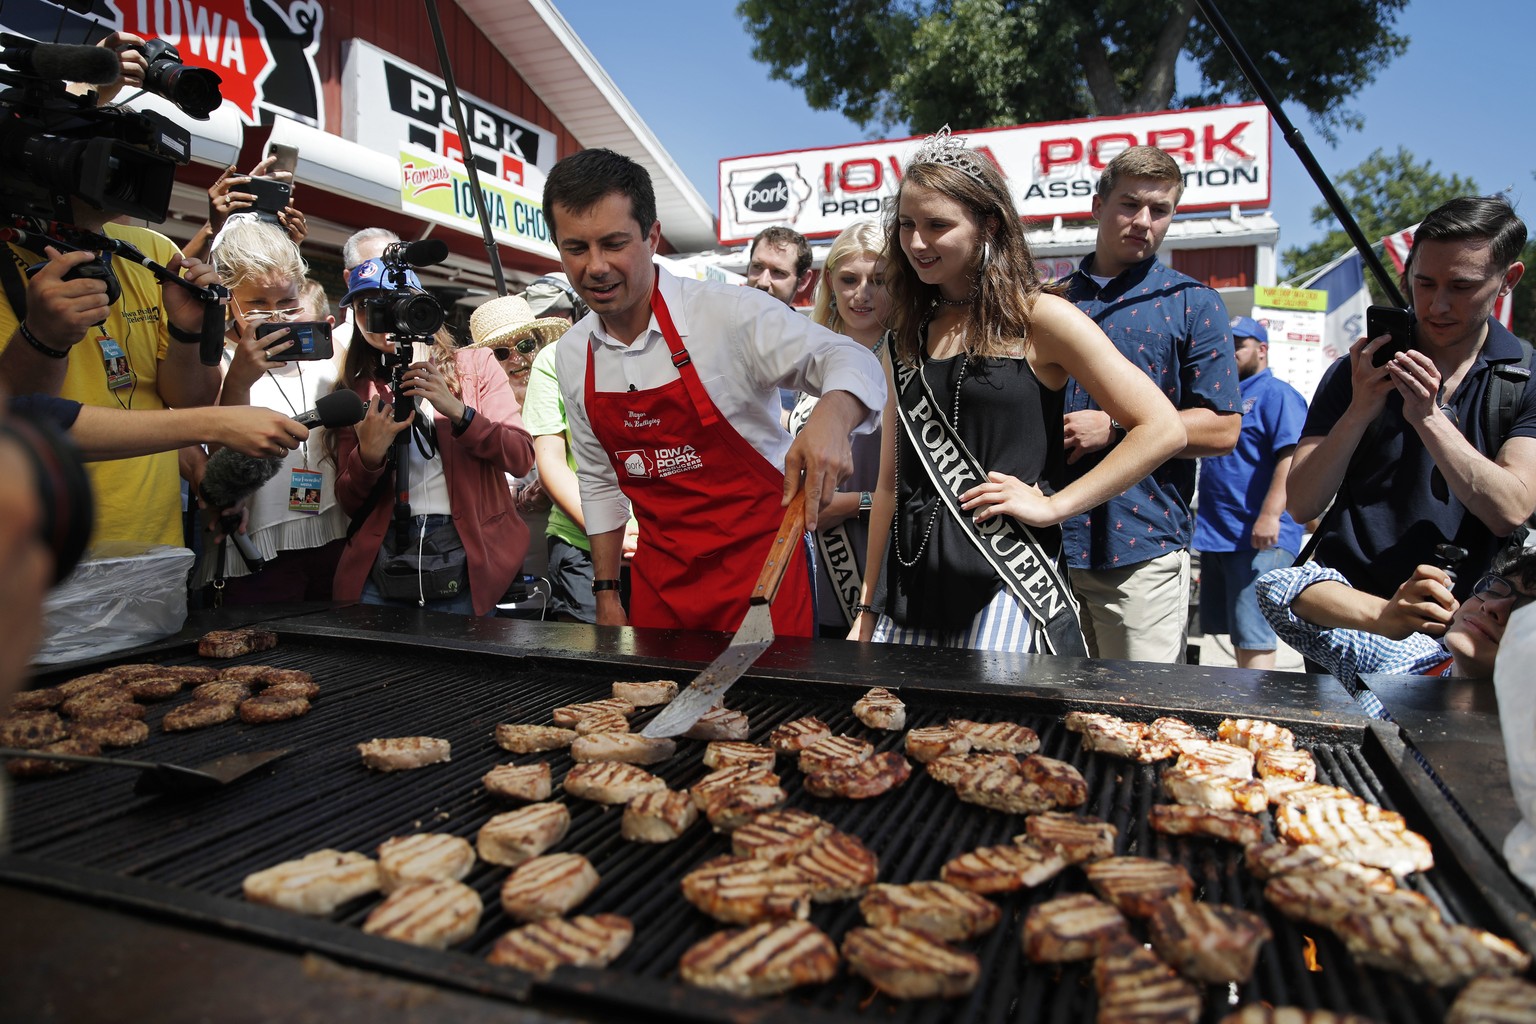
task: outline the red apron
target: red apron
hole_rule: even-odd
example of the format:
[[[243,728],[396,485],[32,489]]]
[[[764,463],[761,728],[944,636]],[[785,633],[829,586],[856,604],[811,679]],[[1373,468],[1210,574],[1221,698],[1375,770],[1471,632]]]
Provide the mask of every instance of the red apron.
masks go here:
[[[722,418],[705,390],[676,329],[657,286],[650,303],[679,373],[679,379],[646,391],[596,392],[594,382],[595,352],[589,351],[585,381],[585,409],[596,437],[606,450],[639,525],[639,546],[631,566],[630,623],[644,627],[736,631],[747,611],[748,600],[782,520],[783,475]],[[771,608],[775,635],[811,637],[815,635],[815,615],[806,558],[793,558]]]

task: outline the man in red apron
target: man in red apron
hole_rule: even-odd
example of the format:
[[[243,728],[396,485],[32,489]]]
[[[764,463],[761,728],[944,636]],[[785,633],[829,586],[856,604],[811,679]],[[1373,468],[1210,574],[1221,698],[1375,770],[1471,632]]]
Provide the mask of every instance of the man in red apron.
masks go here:
[[[633,161],[607,150],[586,150],[556,164],[545,185],[544,211],[572,285],[592,309],[559,343],[556,360],[592,547],[598,624],[730,631],[738,627],[790,496],[805,487],[808,529],[852,467],[849,436],[875,426],[886,389],[879,364],[863,345],[825,330],[761,291],[673,277],[653,262],[661,234],[649,175]],[[777,635],[814,636],[813,590],[805,561],[790,567],[772,608]],[[792,443],[779,423],[780,386],[823,396],[811,420]],[[630,616],[626,618],[617,590],[625,524],[631,507],[641,528],[633,564]]]

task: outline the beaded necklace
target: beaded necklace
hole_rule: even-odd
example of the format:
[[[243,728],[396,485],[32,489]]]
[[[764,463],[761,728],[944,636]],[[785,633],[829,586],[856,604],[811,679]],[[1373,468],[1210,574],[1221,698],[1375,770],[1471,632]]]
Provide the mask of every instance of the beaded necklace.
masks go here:
[[[902,567],[910,569],[918,564],[931,537],[942,502],[941,497],[935,501],[918,546],[910,560],[903,556],[896,514],[893,513],[891,532],[893,548],[898,562]],[[958,435],[959,427],[961,390],[968,374],[969,355],[965,347],[968,330],[962,337],[959,357],[962,361],[958,379],[955,386],[950,421],[952,426]],[[900,450],[901,444],[901,431],[892,431],[894,448],[894,462],[896,493],[900,494],[901,464]],[[926,356],[926,342],[919,351],[919,366],[917,372],[922,374]],[[931,315],[922,325],[922,334],[925,339]]]

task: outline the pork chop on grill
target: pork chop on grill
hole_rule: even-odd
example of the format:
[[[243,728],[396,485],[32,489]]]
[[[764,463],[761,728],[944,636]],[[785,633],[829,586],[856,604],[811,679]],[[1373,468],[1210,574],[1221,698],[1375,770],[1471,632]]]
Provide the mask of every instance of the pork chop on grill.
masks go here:
[[[651,738],[626,732],[606,732],[579,736],[571,743],[571,756],[575,762],[622,762],[632,764],[654,764],[667,760],[675,754],[676,744],[674,740],[663,738]]]
[[[804,773],[810,774],[851,767],[869,758],[875,752],[872,743],[850,736],[837,735],[800,750],[797,767]]]
[[[552,792],[551,770],[547,761],[528,765],[498,765],[482,777],[482,782],[488,792],[499,798],[529,802],[547,800]]]
[[[988,771],[973,772],[961,776],[954,785],[954,791],[961,801],[1009,814],[1033,814],[1054,809],[1058,804],[1049,791],[1039,784],[1029,781],[1007,766],[1000,766]]]
[[[1052,811],[1034,814],[1025,820],[1025,837],[1016,837],[1014,841],[1024,838],[1038,846],[1058,852],[1069,864],[1089,862],[1113,856],[1118,829],[1112,824],[1094,818],[1079,818],[1074,815]]]
[[[1087,801],[1088,791],[1085,779],[1075,767],[1064,761],[1036,754],[1022,758],[1019,762],[1019,772],[1024,779],[1039,786],[1047,792],[1058,807],[1079,807]]]
[[[664,843],[676,840],[698,819],[698,810],[689,794],[668,789],[661,789],[640,794],[626,804],[621,824],[621,835],[628,840],[647,843]]]
[[[748,823],[761,814],[781,806],[787,798],[787,792],[779,785],[764,783],[748,783],[706,791],[702,795],[695,793],[692,797],[716,832],[730,832]]]
[[[1262,779],[1275,777],[1304,782],[1316,781],[1316,763],[1309,751],[1298,749],[1266,748],[1257,752],[1255,763],[1256,774]]]
[[[780,753],[797,753],[806,748],[831,737],[831,729],[816,716],[806,716],[786,723],[775,729],[770,735],[770,743],[774,749]]]
[[[171,709],[163,717],[161,725],[164,732],[188,731],[217,725],[234,719],[238,712],[238,703],[222,700],[192,700]]]
[[[875,730],[899,731],[906,727],[906,711],[904,703],[889,690],[883,687],[874,687],[853,704],[853,711],[856,718],[867,727]]]
[[[573,853],[559,853],[539,856],[525,862],[514,869],[502,886],[500,900],[504,911],[515,920],[527,922],[562,916],[586,899],[596,887],[601,877],[585,856]]]
[[[1030,908],[1023,925],[1022,944],[1025,957],[1033,963],[1054,963],[1090,959],[1104,952],[1129,933],[1127,919],[1117,908],[1089,893],[1079,893],[1059,897],[1037,904]]]
[[[378,849],[380,887],[387,893],[413,883],[464,879],[475,864],[475,852],[468,842],[459,836],[442,833],[420,833],[387,839]]]
[[[477,832],[476,848],[481,859],[500,866],[515,867],[543,853],[566,835],[570,825],[570,814],[564,804],[547,802],[532,804],[526,807],[492,816]]]
[[[250,628],[227,630],[214,630],[207,633],[199,640],[198,653],[201,657],[223,659],[246,655],[272,649],[277,645],[278,637],[274,631]]]
[[[195,687],[191,695],[194,700],[209,700],[237,704],[253,695],[252,684],[220,679],[200,684]]]
[[[1122,938],[1094,962],[1094,978],[1099,997],[1098,1024],[1194,1024],[1201,1014],[1201,993],[1196,984],[1182,977],[1134,938]]]
[[[754,765],[738,765],[715,770],[694,783],[689,791],[699,809],[704,811],[710,795],[743,786],[764,786],[779,787],[781,779],[770,768]]]
[[[775,995],[803,985],[830,981],[838,969],[838,954],[831,940],[812,924],[800,921],[766,921],[748,928],[718,932],[693,945],[680,957],[679,974],[688,985],[721,991],[740,996],[757,997]]]
[[[1112,715],[1089,712],[1071,712],[1066,717],[1067,730],[1082,733],[1082,749],[1127,759],[1136,759],[1148,728],[1144,723],[1131,722]]]
[[[241,702],[238,713],[242,721],[248,724],[270,724],[294,719],[306,715],[312,706],[306,698],[258,695]]]
[[[972,938],[992,930],[1001,918],[1001,910],[995,903],[975,893],[942,881],[918,881],[900,885],[874,884],[860,901],[860,909],[866,921],[874,927],[900,927],[917,931],[943,941],[955,941]]]
[[[1426,915],[1400,915],[1386,914],[1348,914],[1332,927],[1356,960],[1440,987],[1460,985],[1480,976],[1506,977],[1521,974],[1530,967],[1531,958],[1515,944],[1489,932]]]
[[[1176,897],[1192,898],[1195,885],[1187,870],[1181,866],[1149,858],[1130,856],[1119,856],[1096,861],[1085,868],[1087,878],[1096,892],[1128,916],[1142,918],[1150,916],[1161,903]]]
[[[743,712],[719,706],[711,709],[703,715],[683,734],[685,738],[713,741],[745,741],[749,733],[750,725],[748,716]]]
[[[808,915],[814,886],[812,880],[796,868],[754,858],[723,856],[709,860],[683,877],[680,887],[684,898],[709,916],[728,924],[748,924],[770,919],[803,919]]]
[[[135,746],[149,738],[149,729],[144,721],[127,717],[109,716],[100,718],[78,719],[70,722],[67,727],[71,737],[94,743],[103,748],[123,748]]]
[[[357,745],[365,767],[378,771],[387,772],[415,769],[451,760],[451,743],[446,739],[421,736],[378,738]]]
[[[643,682],[623,682],[617,681],[612,684],[612,697],[629,703],[637,708],[654,706],[668,703],[677,695],[679,688],[677,682],[670,680],[655,680]]]
[[[1026,843],[1012,844],[979,848],[955,857],[944,864],[941,870],[942,881],[976,893],[1008,892],[1040,885],[1055,877],[1067,864],[1059,853]]]
[[[740,857],[754,857],[780,864],[789,862],[814,845],[824,841],[836,831],[831,824],[815,814],[796,808],[783,808],[761,814],[734,831],[731,836],[733,854]]]
[[[1264,898],[1286,916],[1331,928],[1349,914],[1386,915],[1402,917],[1439,917],[1439,910],[1424,896],[1407,888],[1385,892],[1365,887],[1356,879],[1341,871],[1325,870],[1292,873],[1273,877],[1264,885]]]
[[[1265,749],[1295,750],[1295,737],[1291,730],[1268,721],[1243,718],[1226,718],[1218,725],[1217,736],[1222,741],[1246,748],[1255,753]]]
[[[1431,869],[1434,865],[1433,853],[1427,838],[1403,827],[1400,819],[1336,819],[1315,809],[1349,805],[1299,804],[1280,808],[1276,814],[1276,829],[1289,842],[1317,844],[1335,856],[1364,865],[1385,869],[1399,876]],[[1361,803],[1362,808],[1375,806]]]
[[[243,891],[246,900],[308,915],[327,916],[351,899],[380,890],[380,878],[377,863],[363,854],[325,849],[254,873],[244,878]]]
[[[770,748],[750,743],[730,741],[713,741],[708,744],[702,757],[703,764],[712,769],[718,769],[741,766],[756,766],[772,769],[776,763],[777,752]]]
[[[1248,748],[1220,741],[1212,741],[1199,744],[1185,744],[1175,765],[1175,769],[1190,770],[1222,775],[1239,780],[1251,780],[1254,776],[1255,753]]]
[[[1035,731],[1023,725],[1009,722],[978,722],[966,719],[951,719],[948,724],[971,741],[971,749],[977,752],[994,753],[1031,754],[1039,750],[1041,741]]]
[[[591,714],[606,712],[616,712],[628,718],[636,713],[636,706],[628,701],[616,698],[609,698],[563,706],[555,709],[551,715],[556,726],[574,728],[577,722]]]
[[[363,932],[430,948],[444,949],[469,937],[477,926],[484,906],[476,891],[458,881],[439,881],[413,884],[397,890],[369,914],[362,927]]]
[[[1216,810],[1233,810],[1253,814],[1262,813],[1266,807],[1266,793],[1263,783],[1254,779],[1240,779],[1224,774],[1187,767],[1174,766],[1163,770],[1161,780],[1163,792],[1176,803],[1206,807]]]
[[[575,721],[574,728],[578,738],[596,734],[629,733],[630,726],[628,718],[617,711],[603,710],[585,715]]]
[[[1457,997],[1451,1006],[1445,1024],[1536,1024],[1536,984],[1513,977],[1481,977],[1472,981]]]
[[[939,756],[925,765],[928,773],[934,780],[948,786],[957,786],[962,779],[972,776],[984,776],[1000,771],[1016,775],[1020,774],[1019,759],[1012,754],[970,754]]]
[[[620,762],[591,762],[576,764],[568,771],[563,783],[564,791],[574,797],[612,805],[626,803],[641,793],[666,788],[666,782],[641,767]]]
[[[866,799],[878,796],[905,783],[910,776],[910,764],[898,752],[888,751],[870,757],[856,764],[807,775],[804,782],[806,791],[815,796],[826,798]]]
[[[915,728],[908,731],[905,738],[905,749],[908,755],[917,761],[926,764],[946,756],[964,755],[970,752],[972,746],[970,738],[950,724]]]
[[[612,914],[580,915],[567,920],[556,918],[539,921],[513,929],[498,940],[486,958],[490,963],[514,968],[537,979],[546,979],[560,966],[605,968],[628,948],[633,936],[633,926],[627,918]]]
[[[1309,844],[1295,845],[1283,841],[1251,844],[1244,851],[1244,863],[1250,873],[1262,881],[1282,875],[1334,871],[1348,875],[1364,888],[1380,892],[1391,892],[1397,889],[1395,877],[1389,872],[1348,861],[1334,856],[1318,846]]]
[[[1237,811],[1217,810],[1202,806],[1181,804],[1158,804],[1149,809],[1148,822],[1153,830],[1167,835],[1202,836],[1222,840],[1242,846],[1258,843],[1263,837],[1262,824],[1253,815]]]
[[[860,897],[877,880],[879,868],[878,858],[856,836],[835,830],[822,840],[813,844],[789,862],[789,866],[799,871],[811,881],[811,899],[816,903],[832,902]]]
[[[922,933],[898,927],[852,928],[844,938],[841,952],[851,972],[864,978],[885,994],[900,999],[953,998],[972,992],[979,978],[980,962],[974,954],[954,949]]]
[[[1205,983],[1246,983],[1251,976],[1261,947],[1273,937],[1272,931],[1259,914],[1225,905],[1175,898],[1162,903],[1148,919],[1148,935],[1159,956],[1187,977]]]
[[[498,745],[507,751],[518,754],[545,752],[569,747],[578,735],[573,729],[548,726],[503,723],[496,726],[495,739]]]

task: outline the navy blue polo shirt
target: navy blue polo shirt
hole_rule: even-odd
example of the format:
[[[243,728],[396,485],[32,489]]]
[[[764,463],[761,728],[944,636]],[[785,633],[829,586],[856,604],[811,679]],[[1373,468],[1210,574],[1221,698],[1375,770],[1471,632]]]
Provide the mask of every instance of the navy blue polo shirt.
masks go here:
[[[7,401],[8,409],[11,414],[49,422],[62,431],[67,431],[72,428],[79,414],[81,404],[72,400],[38,393],[13,396]]]
[[[1192,547],[1203,552],[1230,552],[1251,550],[1252,528],[1272,484],[1276,463],[1298,443],[1307,413],[1307,402],[1294,387],[1276,377],[1268,367],[1240,382],[1243,421],[1239,441],[1230,454],[1202,459],[1199,476],[1199,501]],[[1299,552],[1302,530],[1288,512],[1281,513],[1277,546],[1293,555]]]
[[[1486,571],[1502,542],[1449,491],[1417,432],[1403,419],[1401,395],[1394,389],[1387,393],[1384,410],[1360,442],[1370,450],[1358,451],[1350,463],[1336,503],[1342,506],[1316,548],[1316,560],[1344,575],[1354,587],[1389,598],[1419,564],[1427,562],[1437,544],[1453,542],[1469,550],[1469,557],[1458,568],[1456,598],[1464,599],[1479,576]],[[1481,410],[1493,363],[1518,362],[1523,354],[1518,339],[1498,322],[1490,319],[1486,342],[1449,403],[1462,433],[1476,449],[1492,459]],[[1302,438],[1327,436],[1347,409],[1353,392],[1348,356],[1331,365],[1313,397]],[[1508,437],[1536,437],[1536,386],[1526,385]]]
[[[1093,258],[1090,253],[1069,280],[1067,297],[1092,318],[1121,352],[1154,381],[1177,409],[1204,407],[1223,413],[1239,413],[1241,397],[1228,313],[1217,291],[1161,263],[1156,256],[1132,267],[1100,288],[1090,275]],[[1073,569],[1123,569],[1190,546],[1193,525],[1189,507],[1195,484],[1195,460],[1173,458],[1108,502],[1063,523],[1065,551]],[[1069,378],[1064,405],[1067,412],[1099,408],[1086,390]],[[1101,462],[1108,449],[1085,456],[1065,468],[1068,481],[1079,478]]]

